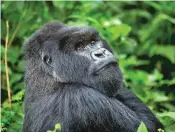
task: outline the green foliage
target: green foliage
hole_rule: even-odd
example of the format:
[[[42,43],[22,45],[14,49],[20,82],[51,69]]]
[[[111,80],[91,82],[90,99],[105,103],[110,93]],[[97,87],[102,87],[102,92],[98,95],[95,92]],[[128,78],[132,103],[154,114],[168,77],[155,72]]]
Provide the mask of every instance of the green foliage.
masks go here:
[[[144,123],[142,121],[138,128],[137,132],[148,132],[148,131]]]
[[[125,2],[117,1],[107,2],[109,1],[73,1],[54,1],[50,2],[42,1],[3,1],[1,11],[1,90],[2,94],[1,115],[2,113],[1,128],[1,132],[19,132],[22,127],[23,116],[24,84],[24,73],[23,48],[23,42],[34,32],[44,24],[56,19],[69,25],[87,26],[91,26],[97,29],[103,38],[107,40],[110,45],[113,49],[114,53],[119,60],[121,69],[124,74],[125,85],[130,89],[146,104],[163,123],[167,132],[173,132],[175,129],[175,111],[174,102],[175,94],[174,90],[175,86],[175,24],[175,2],[159,2],[147,1],[143,2],[129,1]],[[4,59],[6,30],[6,21],[9,21],[9,33],[8,58],[8,68],[12,99],[12,109],[9,108],[9,103],[7,95],[7,89]],[[144,126],[142,123],[138,131],[144,131]]]
[[[152,46],[151,50],[150,48],[149,56],[157,55],[161,55],[165,57],[171,61],[173,63],[175,63],[175,46],[173,45],[167,45],[166,48],[166,53],[165,50],[165,46],[158,45],[154,44],[156,45]]]
[[[158,132],[166,132],[164,130],[160,129],[158,129]]]
[[[51,130],[46,131],[48,132],[57,132],[57,130],[61,130],[61,124],[57,123],[59,124],[56,124],[54,130],[53,131]]]

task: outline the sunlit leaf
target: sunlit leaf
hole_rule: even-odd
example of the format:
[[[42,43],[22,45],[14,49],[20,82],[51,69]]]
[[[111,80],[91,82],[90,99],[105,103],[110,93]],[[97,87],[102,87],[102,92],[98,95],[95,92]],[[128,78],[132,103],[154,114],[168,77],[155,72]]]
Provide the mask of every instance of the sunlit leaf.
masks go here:
[[[142,121],[138,128],[137,132],[148,132],[148,131],[144,123]]]

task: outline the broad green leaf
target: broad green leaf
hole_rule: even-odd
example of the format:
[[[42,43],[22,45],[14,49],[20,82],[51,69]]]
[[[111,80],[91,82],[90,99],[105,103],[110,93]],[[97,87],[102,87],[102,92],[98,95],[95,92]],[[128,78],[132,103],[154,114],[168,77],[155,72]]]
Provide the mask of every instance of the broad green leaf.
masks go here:
[[[166,116],[174,120],[175,122],[175,112],[164,112],[166,113],[162,113],[160,116],[166,117]]]
[[[55,129],[57,130],[61,130],[61,124],[59,123],[55,125]]]
[[[152,46],[149,53],[150,56],[157,55],[161,55],[167,58],[173,63],[175,64],[175,46],[171,45],[152,45]]]
[[[138,128],[137,132],[148,132],[148,131],[144,123],[142,121]]]

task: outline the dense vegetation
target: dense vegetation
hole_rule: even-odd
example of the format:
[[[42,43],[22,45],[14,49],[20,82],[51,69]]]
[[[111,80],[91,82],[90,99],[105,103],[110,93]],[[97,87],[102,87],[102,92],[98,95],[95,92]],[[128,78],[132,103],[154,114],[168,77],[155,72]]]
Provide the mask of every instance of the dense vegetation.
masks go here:
[[[175,49],[175,2],[106,2],[102,1],[92,2],[61,2],[57,1],[53,2],[24,2],[2,2],[1,15],[1,90],[2,94],[1,99],[1,112],[2,116],[1,123],[1,132],[19,132],[21,129],[23,120],[23,116],[24,82],[23,48],[23,42],[35,31],[40,28],[40,26],[53,20],[58,20],[69,25],[88,25],[97,29],[108,42],[119,59],[120,61],[120,66],[124,75],[126,87],[130,89],[149,107],[165,126],[166,132],[173,132],[175,128]]]

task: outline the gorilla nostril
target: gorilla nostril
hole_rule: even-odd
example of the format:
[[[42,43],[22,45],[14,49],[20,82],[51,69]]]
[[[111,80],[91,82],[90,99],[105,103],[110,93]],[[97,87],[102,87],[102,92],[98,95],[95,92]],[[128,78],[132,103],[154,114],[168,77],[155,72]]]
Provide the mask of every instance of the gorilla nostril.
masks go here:
[[[104,55],[101,53],[96,53],[95,56],[98,57],[102,57]]]
[[[100,48],[98,49],[94,51],[93,51],[91,55],[93,59],[98,60],[99,59],[103,59],[109,56],[109,52],[108,54],[109,51],[103,48]]]

